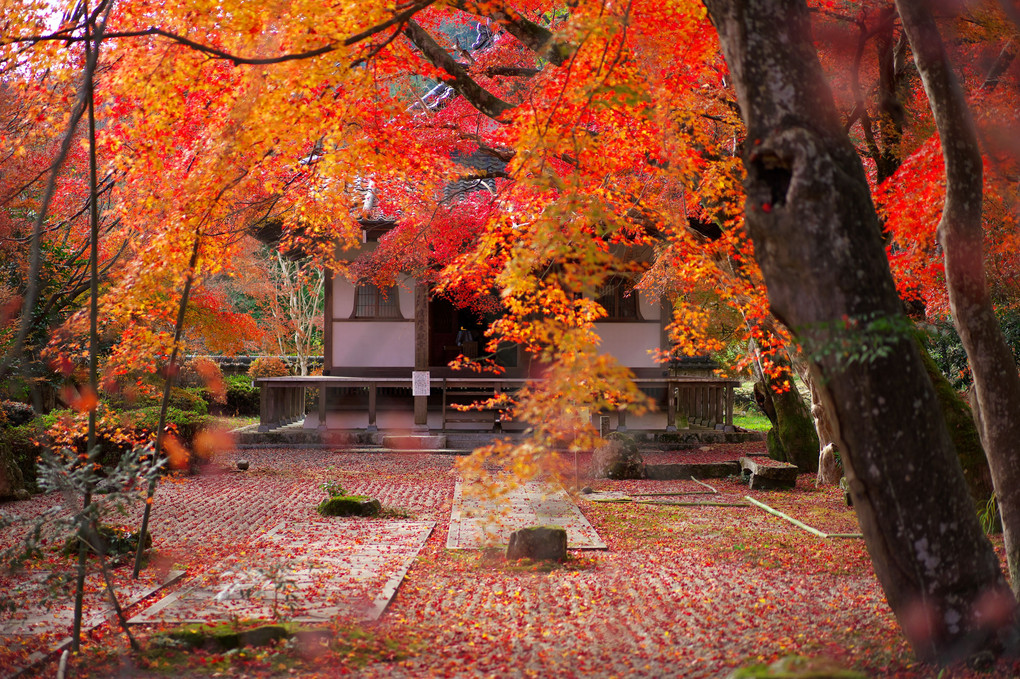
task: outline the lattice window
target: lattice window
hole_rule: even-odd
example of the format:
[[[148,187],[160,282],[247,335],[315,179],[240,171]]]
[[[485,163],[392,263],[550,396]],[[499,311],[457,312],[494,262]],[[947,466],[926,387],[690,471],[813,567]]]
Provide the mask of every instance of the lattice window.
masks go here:
[[[365,284],[357,287],[356,292],[354,318],[371,319],[402,319],[399,307],[399,294],[396,286],[390,286],[386,288],[380,288],[373,284]]]
[[[638,301],[638,294],[627,279],[616,277],[611,277],[600,286],[595,300],[606,309],[607,316],[604,320],[618,321],[639,320]]]

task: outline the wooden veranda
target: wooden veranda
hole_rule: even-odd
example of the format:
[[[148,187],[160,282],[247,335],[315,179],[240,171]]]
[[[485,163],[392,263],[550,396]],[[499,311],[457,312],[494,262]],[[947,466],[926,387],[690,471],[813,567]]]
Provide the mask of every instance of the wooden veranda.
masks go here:
[[[442,428],[453,422],[465,422],[453,404],[464,403],[466,396],[479,401],[498,394],[513,393],[532,380],[508,378],[461,378],[437,377],[425,379],[408,377],[305,376],[262,378],[257,380],[261,393],[261,405],[259,431],[267,431],[294,423],[306,417],[307,390],[315,390],[318,428],[326,431],[330,390],[340,389],[361,394],[365,417],[363,430],[371,432],[378,431],[379,390],[404,390],[408,396],[439,395],[442,409]],[[701,427],[732,426],[733,420],[734,388],[741,383],[737,380],[708,377],[678,377],[636,378],[635,383],[645,391],[660,395],[665,390],[666,431],[677,431],[679,422]],[[476,420],[488,430],[499,430],[503,423],[498,417]],[[617,413],[617,431],[627,431],[626,409]]]

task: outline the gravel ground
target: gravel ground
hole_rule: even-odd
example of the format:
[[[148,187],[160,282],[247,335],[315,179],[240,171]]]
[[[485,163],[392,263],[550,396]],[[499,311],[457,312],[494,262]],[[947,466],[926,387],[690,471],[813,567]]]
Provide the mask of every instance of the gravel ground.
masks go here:
[[[568,563],[550,568],[509,564],[490,554],[445,551],[458,457],[426,454],[353,454],[334,451],[257,449],[242,452],[252,465],[247,473],[230,470],[234,457],[221,459],[199,476],[171,479],[161,484],[152,513],[157,567],[185,568],[194,575],[239,549],[283,519],[307,518],[323,495],[322,481],[338,480],[348,492],[370,495],[414,518],[439,522],[387,611],[370,630],[398,647],[398,658],[349,660],[329,654],[294,665],[257,664],[206,670],[192,666],[175,671],[180,676],[338,676],[393,677],[448,676],[721,677],[740,665],[796,654],[825,659],[877,676],[931,677],[937,669],[914,665],[874,576],[861,540],[822,540],[756,508],[595,503],[579,499],[578,506],[609,546],[605,552],[573,552]],[[794,491],[751,493],[735,479],[709,480],[721,495],[703,496],[704,488],[690,481],[610,481],[585,478],[582,465],[582,481],[600,491],[621,490],[630,493],[688,493],[670,499],[738,501],[749,494],[828,532],[853,532],[857,524],[838,489],[815,490],[812,478],[802,477]],[[136,665],[115,629],[99,634],[103,661],[92,664],[90,676],[167,676]],[[649,462],[703,462],[737,458],[761,443],[649,454]],[[38,513],[58,501],[54,495],[0,508],[24,514]],[[1020,667],[1000,663],[988,676],[1019,676]],[[942,677],[979,676],[957,668]],[[137,520],[137,509],[122,520],[130,526]],[[40,676],[53,676],[53,664],[40,670]],[[16,535],[9,530],[0,535],[8,544]],[[144,627],[137,630],[143,639],[152,631]]]

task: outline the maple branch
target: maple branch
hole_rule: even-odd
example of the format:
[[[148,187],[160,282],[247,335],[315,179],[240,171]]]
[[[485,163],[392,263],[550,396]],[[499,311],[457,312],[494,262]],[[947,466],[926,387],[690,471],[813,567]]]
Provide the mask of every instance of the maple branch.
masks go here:
[[[1000,53],[992,67],[989,71],[981,87],[981,91],[990,92],[994,91],[1000,82],[1001,77],[1013,62],[1016,56],[1015,40],[1011,37],[1003,47]]]
[[[468,74],[467,70],[433,39],[431,35],[412,20],[408,20],[403,33],[418,47],[429,62],[447,72],[452,78],[442,80],[455,90],[480,112],[495,120],[499,120],[502,114],[511,109],[512,105],[500,99],[482,87]]]
[[[89,290],[90,283],[85,282],[87,270],[83,269],[71,276],[68,280],[63,289],[52,294],[43,306],[39,317],[46,318],[56,310],[64,309],[82,294]],[[105,280],[109,272],[125,252],[130,241],[125,239],[118,250],[104,265],[99,271],[100,280]]]
[[[851,70],[851,87],[855,104],[853,111],[845,127],[846,133],[858,119],[860,121],[869,155],[876,166],[881,166],[881,153],[876,143],[873,130],[872,121],[861,93],[860,78],[860,67],[866,45],[871,34],[865,22],[861,21],[857,23],[859,35]]]
[[[349,37],[342,43],[346,46],[350,46],[355,44],[390,27],[398,24],[402,25],[407,23],[415,14],[431,5],[436,0],[423,0],[420,2],[412,4],[409,8],[395,15],[389,20],[365,30],[361,33]]]
[[[484,69],[482,73],[489,77],[503,76],[518,77],[533,77],[542,71],[536,68],[505,66],[495,66]]]
[[[455,182],[474,181],[479,181],[487,179],[492,179],[501,178],[506,179],[511,177],[507,172],[500,170],[490,170],[482,172],[460,176],[454,180]]]
[[[529,20],[515,10],[501,3],[482,4],[473,0],[458,0],[449,4],[464,12],[493,19],[525,46],[555,66],[562,66],[573,49],[569,44],[554,41],[552,32],[540,25]]]
[[[154,26],[141,30],[103,33],[102,40],[155,36],[162,37],[214,58],[229,61],[235,65],[268,65],[313,58],[335,51],[338,45],[333,42],[314,49],[271,57],[243,57],[190,39],[182,35]],[[345,39],[339,44],[345,46],[352,46],[395,25],[402,27],[415,14],[431,5],[436,0],[421,0],[387,20]],[[71,34],[78,27],[69,27],[50,34],[7,38],[1,41],[0,44],[33,43],[49,41],[59,41],[70,43],[85,41],[85,37]],[[375,49],[371,55],[357,61],[355,65],[369,58],[394,39],[400,32],[400,28],[380,47]]]

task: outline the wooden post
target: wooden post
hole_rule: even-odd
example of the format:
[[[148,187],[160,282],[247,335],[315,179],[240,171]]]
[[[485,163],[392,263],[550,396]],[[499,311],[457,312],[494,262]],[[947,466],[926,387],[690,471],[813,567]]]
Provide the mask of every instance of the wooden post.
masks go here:
[[[378,431],[377,422],[377,383],[373,382],[368,385],[368,422],[367,431],[372,432]]]
[[[428,371],[429,353],[429,293],[427,283],[418,280],[415,285],[415,307],[414,311],[415,343],[414,371]],[[427,411],[428,401],[428,395],[414,395],[414,430],[419,431],[428,431],[428,415]]]
[[[324,431],[327,429],[326,418],[327,383],[325,378],[318,383],[318,401],[317,405],[318,413],[318,427],[319,431]]]
[[[263,381],[260,386],[260,422],[258,431],[263,432],[268,431],[272,428],[271,423],[270,392],[270,386]]]
[[[323,337],[323,368],[322,375],[332,375],[333,343],[333,301],[334,297],[333,286],[333,272],[327,268],[324,272],[324,314]],[[320,400],[325,398],[325,386],[320,386]],[[325,420],[320,419],[320,428]]]
[[[728,426],[733,426],[734,402],[734,387],[732,384],[728,384],[726,388],[725,424]]]
[[[667,382],[667,423],[666,432],[673,432],[677,431],[676,423],[677,403],[679,396],[678,388],[673,382]]]

